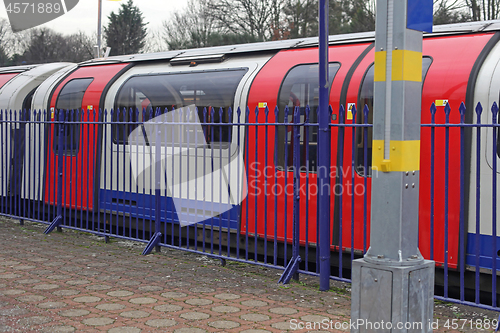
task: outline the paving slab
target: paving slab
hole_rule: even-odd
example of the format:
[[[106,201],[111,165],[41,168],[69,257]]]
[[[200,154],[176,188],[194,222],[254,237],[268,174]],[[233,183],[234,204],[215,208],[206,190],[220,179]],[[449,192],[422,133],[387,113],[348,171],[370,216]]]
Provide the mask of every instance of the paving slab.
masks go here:
[[[301,275],[301,280],[282,287],[276,283],[282,271],[228,260],[226,266],[222,266],[220,261],[201,254],[163,248],[161,252],[143,256],[144,243],[116,240],[106,243],[104,238],[72,230],[43,235],[46,225],[28,222],[21,228],[15,220],[0,217],[0,332],[107,332],[111,333],[168,332],[190,333],[207,332],[246,332],[251,333],[296,331],[301,332],[345,332],[349,330],[322,327],[316,324],[325,321],[344,323],[349,322],[350,306],[350,285],[331,280],[332,290],[328,292],[318,292],[318,278]],[[497,313],[476,308],[436,302],[434,318],[444,324],[447,319],[464,318],[497,320]],[[434,332],[475,332],[468,328],[453,330],[441,326]],[[309,328],[299,329],[293,323],[309,323]]]

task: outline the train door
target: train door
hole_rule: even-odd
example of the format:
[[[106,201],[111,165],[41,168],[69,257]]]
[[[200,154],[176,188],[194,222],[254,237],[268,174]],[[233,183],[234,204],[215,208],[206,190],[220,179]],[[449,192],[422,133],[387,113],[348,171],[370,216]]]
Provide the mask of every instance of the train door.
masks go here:
[[[17,118],[18,122],[15,126],[11,128],[10,137],[11,141],[12,153],[11,159],[8,164],[9,168],[9,180],[8,195],[16,197],[21,195],[23,179],[23,173],[26,149],[26,125],[25,121],[29,119],[32,98],[36,88],[28,93],[23,102],[20,109],[14,109],[18,116]]]
[[[45,201],[52,205],[57,204],[57,175],[59,156],[63,157],[63,206],[70,208],[89,211],[93,209],[94,203],[94,187],[99,168],[97,164],[100,151],[99,133],[100,129],[96,123],[99,119],[99,110],[103,105],[101,99],[108,84],[116,76],[129,64],[126,63],[86,66],[80,67],[69,75],[57,85],[49,101],[50,120],[55,122],[48,127],[48,138],[46,150]],[[64,126],[62,142],[63,146],[59,148],[59,126]],[[64,121],[64,125],[57,124],[58,121]],[[63,114],[59,110],[64,110],[64,118],[60,118]]]
[[[294,114],[297,107],[299,114],[299,123],[306,123],[318,124],[318,116],[317,112],[319,97],[319,65],[315,64],[300,64],[292,68],[283,79],[278,97],[278,117],[277,122],[292,124],[294,120]],[[304,240],[308,235],[314,244],[315,240],[315,220],[309,217],[315,216],[317,207],[316,200],[317,193],[315,185],[317,180],[318,166],[317,166],[319,154],[325,150],[318,146],[318,129],[315,125],[310,127],[304,126],[299,129],[300,140],[298,154],[300,159],[299,168],[301,175],[301,184],[305,186],[309,185],[310,195],[305,195],[306,191],[302,191],[305,203],[301,205],[303,212],[300,217],[304,218]],[[284,195],[278,196],[277,204],[282,206],[285,211],[292,211],[293,201],[289,198],[294,194],[290,191],[293,180],[293,172],[295,168],[293,159],[294,151],[293,126],[278,126],[276,135],[278,144],[275,148],[276,155],[276,188],[287,189]],[[340,62],[329,62],[329,80],[331,88],[341,67]],[[288,234],[293,230],[287,224],[292,223],[293,219],[285,214],[281,232]],[[337,129],[335,129],[331,140],[337,140]],[[285,107],[289,107],[286,115]],[[337,156],[332,156],[334,162]]]
[[[347,161],[343,164],[346,169],[351,167],[355,169],[343,174],[343,184],[346,184],[348,192],[343,203],[343,218],[345,229],[343,236],[344,244],[363,254],[369,248],[371,196],[371,177],[376,176],[377,170],[372,170],[372,128],[359,127],[350,129],[346,138],[347,146],[344,157]],[[374,76],[374,49],[362,60],[353,75],[347,95],[347,105],[357,105],[357,112],[355,116],[347,114],[346,122],[352,124],[373,124]],[[426,55],[423,59],[422,74],[423,81],[433,61]],[[365,105],[369,110],[366,119],[364,111]]]
[[[336,194],[336,209],[335,220],[338,226],[342,226],[342,232],[338,231],[338,236],[332,240],[334,245],[341,245],[359,253],[365,253],[369,246],[370,225],[371,165],[371,129],[363,127],[348,127],[343,131],[343,168],[335,182],[342,185],[337,189],[343,189],[342,197]],[[343,121],[347,124],[371,124],[373,117],[372,113],[373,95],[373,72],[371,66],[374,60],[374,49],[372,44],[357,60],[352,70],[347,86],[344,104],[346,108],[346,113]],[[367,120],[365,119],[364,108],[366,104],[370,109]],[[353,108],[357,110],[353,114]],[[340,162],[336,168],[339,169]]]

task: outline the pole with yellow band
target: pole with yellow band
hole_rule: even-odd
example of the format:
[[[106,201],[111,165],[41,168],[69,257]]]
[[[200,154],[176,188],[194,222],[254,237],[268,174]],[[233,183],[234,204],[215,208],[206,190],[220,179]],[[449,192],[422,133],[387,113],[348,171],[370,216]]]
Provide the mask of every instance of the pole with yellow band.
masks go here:
[[[414,88],[415,84],[421,85],[422,79],[422,49],[421,38],[419,43],[410,43],[404,39],[393,38],[395,32],[389,32],[389,29],[395,30],[393,19],[387,18],[387,25],[388,30],[385,40],[376,42],[376,47],[383,44],[375,53],[375,96],[385,95],[385,99],[376,104],[374,108],[379,112],[385,112],[383,127],[384,131],[383,140],[379,140],[374,136],[373,148],[374,146],[372,165],[374,169],[384,172],[399,171],[415,171],[419,169],[419,153],[420,149],[419,133],[412,133],[416,137],[405,140],[405,133],[398,132],[391,136],[392,128],[400,125],[412,125],[404,123],[406,118],[402,119],[396,115],[397,123],[391,122],[393,112],[398,112],[402,109],[411,112],[420,112],[421,94],[411,99],[404,93]],[[388,1],[388,11],[394,11],[394,1]],[[415,107],[413,111],[406,107],[410,103]],[[410,30],[410,35],[419,32]],[[393,141],[393,136],[399,139]]]
[[[366,255],[367,260],[376,260],[381,257],[392,262],[400,263],[417,258],[422,259],[418,249],[418,187],[420,156],[420,125],[422,78],[422,32],[407,28],[406,12],[410,1],[419,0],[378,0],[377,7],[387,9],[381,13],[377,11],[375,53],[374,99],[372,161],[373,174],[372,185],[372,213],[371,246]],[[397,193],[393,200],[387,201],[388,196],[379,196],[384,191],[388,191],[393,195]],[[412,237],[404,237],[407,231],[411,231]],[[390,225],[389,232],[385,232],[387,225]]]
[[[432,30],[432,0],[377,0],[374,83],[372,162],[372,179],[370,247],[363,258],[352,263],[352,292],[351,321],[370,318],[373,322],[391,321],[396,328],[396,322],[416,318],[421,322],[422,332],[428,332],[427,322],[432,320],[432,305],[434,270],[434,263],[423,259],[418,249],[419,170],[420,166],[420,128],[422,77],[422,31]],[[357,327],[350,332],[364,332],[364,327]],[[383,295],[384,303],[378,296]],[[418,276],[418,281],[413,280]]]

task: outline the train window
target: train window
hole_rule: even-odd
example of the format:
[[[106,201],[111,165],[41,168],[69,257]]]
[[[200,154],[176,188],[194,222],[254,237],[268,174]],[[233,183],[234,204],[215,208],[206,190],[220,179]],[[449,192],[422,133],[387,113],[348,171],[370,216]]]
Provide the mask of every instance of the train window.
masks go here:
[[[66,113],[65,120],[67,122],[80,122],[83,97],[88,87],[93,80],[93,78],[83,78],[79,79],[74,79],[65,84],[65,85],[61,90],[57,99],[55,107],[56,110],[70,110],[70,112]],[[78,152],[80,139],[80,124],[66,124],[64,126],[63,151],[65,155],[72,155]],[[53,143],[54,152],[58,153],[59,133],[59,126],[57,125],[53,128],[55,129]],[[58,114],[56,111],[56,121]]]
[[[38,86],[32,90],[25,98],[22,105],[22,110],[26,110],[31,111],[31,106],[34,94],[38,87]]]
[[[154,110],[160,109],[162,113],[166,110],[170,111],[175,108],[174,118],[166,117],[176,122],[188,122],[188,116],[194,117],[194,109],[198,107],[198,118],[201,123],[211,123],[202,126],[204,136],[207,144],[214,143],[227,143],[231,141],[231,125],[216,125],[222,123],[229,123],[230,119],[228,111],[234,104],[234,98],[238,84],[249,69],[243,68],[238,69],[218,70],[198,72],[163,74],[132,77],[125,82],[118,94],[115,104],[115,110],[112,121],[123,122],[125,124],[115,124],[112,133],[114,143],[128,143],[128,137],[136,127],[138,123],[146,122],[153,117]],[[184,141],[188,131],[177,125],[173,133],[163,133],[161,137],[162,141]],[[148,135],[146,143],[150,144],[154,142],[154,135]],[[191,114],[187,112],[188,106]]]
[[[363,124],[365,120],[364,118],[363,111],[364,106],[367,105],[369,109],[367,124],[373,124],[373,106],[374,84],[374,65],[372,64],[367,70],[363,79],[358,96],[358,106],[359,106],[356,118],[356,122],[359,124]],[[356,153],[355,160],[356,170],[359,175],[364,176],[365,161],[364,158],[364,147],[365,141],[363,128],[357,128],[356,133]],[[368,170],[368,176],[371,176],[372,150],[372,128],[368,128],[366,141],[367,147],[367,158],[366,165]],[[422,74],[422,82],[424,82],[427,73],[432,62],[432,57],[423,57]]]
[[[281,86],[278,98],[278,104],[279,110],[278,121],[282,123],[285,121],[285,107],[288,106],[289,110],[287,120],[288,123],[293,123],[293,115],[295,107],[299,107],[300,113],[300,122],[304,122],[306,115],[306,108],[308,105],[310,109],[309,116],[309,123],[317,123],[317,110],[319,103],[319,67],[317,63],[311,64],[300,65],[291,69],[285,77]],[[307,171],[316,172],[317,160],[317,127],[312,126],[310,127],[301,127],[300,140],[300,171]],[[279,126],[278,131],[278,142],[283,143],[278,145],[277,158],[276,164],[280,168],[291,168],[293,165],[293,157],[292,126]],[[336,74],[340,67],[340,63],[329,63],[329,75],[330,87]],[[307,145],[308,150],[304,149]]]

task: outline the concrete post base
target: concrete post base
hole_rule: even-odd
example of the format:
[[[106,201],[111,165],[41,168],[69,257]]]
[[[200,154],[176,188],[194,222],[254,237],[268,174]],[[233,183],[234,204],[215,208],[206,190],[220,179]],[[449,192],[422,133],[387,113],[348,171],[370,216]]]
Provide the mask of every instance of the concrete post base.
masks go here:
[[[434,281],[434,262],[426,260],[419,264],[408,266],[390,266],[386,263],[380,264],[373,263],[360,259],[352,262],[352,280],[351,333],[375,332],[379,333],[414,332],[432,332]]]

